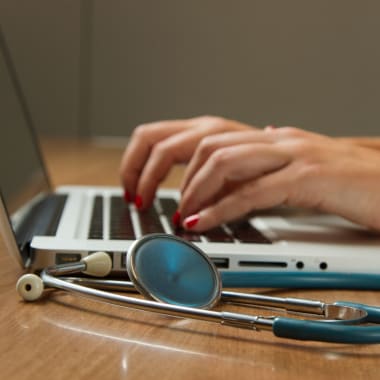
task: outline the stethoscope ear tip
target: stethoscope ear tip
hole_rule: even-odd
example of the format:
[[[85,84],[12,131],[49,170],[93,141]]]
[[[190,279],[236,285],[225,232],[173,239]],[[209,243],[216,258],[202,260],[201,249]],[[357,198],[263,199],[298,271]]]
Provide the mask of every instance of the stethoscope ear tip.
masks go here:
[[[34,274],[26,274],[19,278],[16,285],[16,289],[19,295],[26,301],[34,301],[40,298],[42,294],[44,289],[44,285],[42,279],[38,276]]]
[[[87,256],[80,261],[84,262],[86,265],[86,269],[82,271],[82,273],[93,276],[98,277],[105,277],[111,272],[112,268],[112,261],[109,255],[105,252],[97,252]]]

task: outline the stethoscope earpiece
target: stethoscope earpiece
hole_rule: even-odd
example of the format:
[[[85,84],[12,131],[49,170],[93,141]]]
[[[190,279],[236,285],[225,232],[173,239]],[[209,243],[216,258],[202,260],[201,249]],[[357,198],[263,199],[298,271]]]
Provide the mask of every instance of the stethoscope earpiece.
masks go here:
[[[80,262],[59,265],[52,267],[46,268],[44,272],[47,272],[52,275],[62,275],[80,272],[95,277],[105,277],[111,272],[112,266],[112,261],[109,255],[104,252],[96,252],[85,257]],[[35,301],[40,298],[44,290],[44,283],[41,277],[34,274],[25,274],[17,281],[16,288],[19,295],[26,301]]]
[[[86,269],[81,272],[91,276],[98,277],[105,277],[109,275],[112,269],[112,261],[110,256],[105,252],[95,252],[85,257],[80,261],[86,264]]]
[[[16,289],[19,295],[26,301],[34,301],[38,300],[41,296],[44,290],[44,285],[42,279],[38,276],[34,274],[25,274],[17,280]]]

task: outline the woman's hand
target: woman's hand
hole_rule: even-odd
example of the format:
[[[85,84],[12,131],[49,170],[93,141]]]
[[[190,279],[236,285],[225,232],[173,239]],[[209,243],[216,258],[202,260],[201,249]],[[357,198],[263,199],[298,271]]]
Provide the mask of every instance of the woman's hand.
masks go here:
[[[254,128],[238,122],[217,117],[204,116],[185,120],[163,121],[141,125],[136,128],[126,149],[123,156],[120,170],[122,183],[124,187],[126,201],[135,201],[136,206],[141,210],[150,206],[158,186],[168,173],[173,164],[186,162],[190,160],[200,141],[207,136],[219,133],[235,131],[248,131]]]
[[[340,215],[353,221],[380,231],[380,153],[372,149],[365,148],[324,136],[289,127],[274,129],[269,127],[264,130],[248,130],[214,135],[204,138],[195,151],[186,172],[182,186],[182,197],[179,208],[183,227],[199,231],[208,229],[241,216],[253,210],[267,208],[280,205],[313,208]]]

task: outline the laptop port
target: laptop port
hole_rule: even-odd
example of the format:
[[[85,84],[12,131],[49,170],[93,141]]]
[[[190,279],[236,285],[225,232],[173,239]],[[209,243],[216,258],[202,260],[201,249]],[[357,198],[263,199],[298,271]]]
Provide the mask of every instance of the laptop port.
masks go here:
[[[77,262],[81,260],[82,256],[80,253],[56,253],[55,261],[56,265],[72,263]]]
[[[229,259],[227,258],[211,258],[212,261],[217,268],[225,269],[229,268]]]
[[[244,261],[240,261],[238,262],[239,266],[246,267],[269,268],[284,268],[288,267],[286,262],[268,261],[250,261],[246,260]]]
[[[127,255],[128,254],[125,253],[121,254],[121,267],[122,269],[126,269],[126,261]]]

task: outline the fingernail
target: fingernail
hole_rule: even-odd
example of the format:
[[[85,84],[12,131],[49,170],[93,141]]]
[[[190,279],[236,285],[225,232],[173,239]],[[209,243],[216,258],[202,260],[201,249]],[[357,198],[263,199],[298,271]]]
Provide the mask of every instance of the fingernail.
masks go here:
[[[186,218],[184,221],[185,228],[190,229],[194,227],[198,222],[200,218],[199,214],[195,214]]]
[[[131,201],[132,199],[130,193],[126,190],[125,189],[124,195],[124,199],[126,203],[132,202]]]
[[[135,196],[135,200],[134,202],[137,209],[141,209],[143,204],[142,199],[143,198],[139,195],[137,195]]]
[[[178,210],[176,210],[172,217],[172,222],[174,226],[179,226],[180,222],[180,214]]]
[[[269,125],[265,127],[265,130],[272,130],[276,128],[276,126],[274,125]]]

